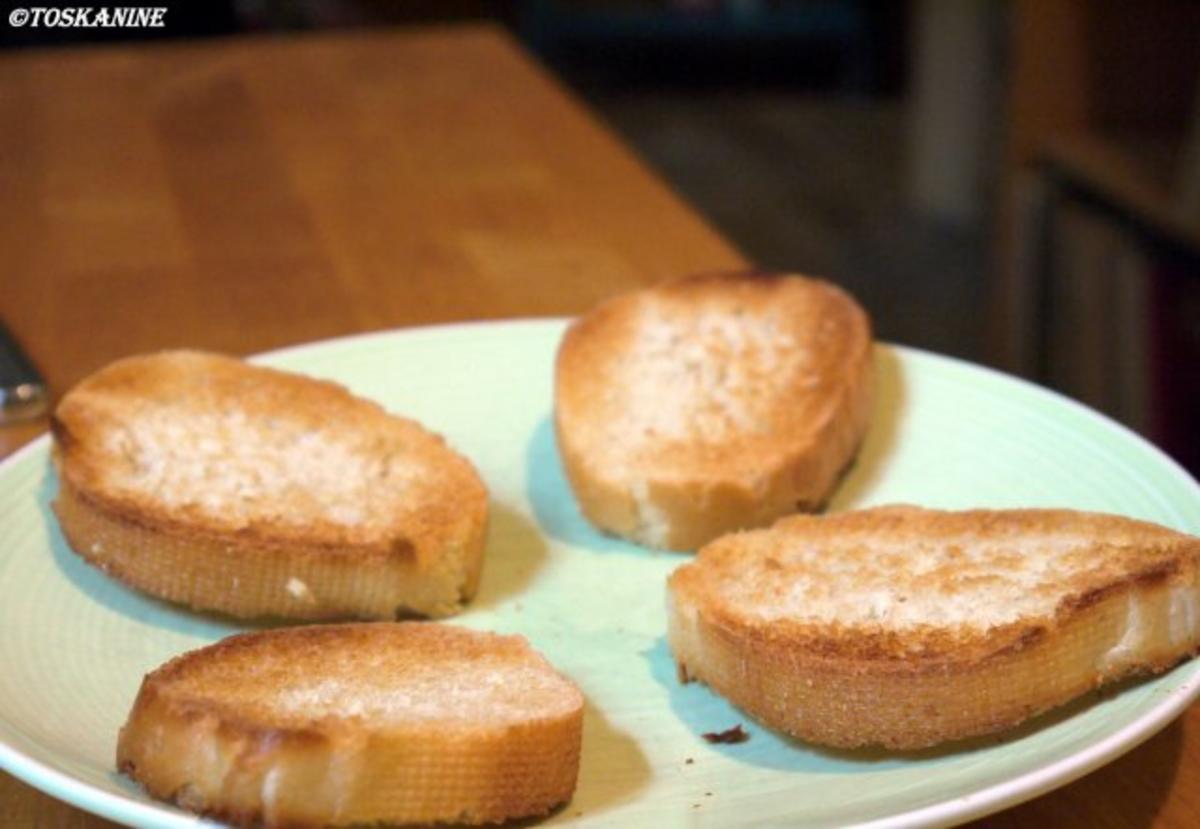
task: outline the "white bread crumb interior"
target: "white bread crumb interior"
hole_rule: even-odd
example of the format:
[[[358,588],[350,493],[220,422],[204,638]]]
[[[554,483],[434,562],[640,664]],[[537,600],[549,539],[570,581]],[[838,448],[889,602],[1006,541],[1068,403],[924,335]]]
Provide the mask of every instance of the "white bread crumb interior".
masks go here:
[[[114,462],[106,466],[106,484],[115,492],[138,498],[154,497],[170,508],[188,508],[195,516],[236,528],[267,512],[284,523],[303,525],[315,518],[346,525],[385,523],[408,483],[421,474],[419,461],[371,447],[371,436],[334,428],[319,428],[287,418],[255,419],[240,410],[191,410],[170,402],[155,406],[147,404],[128,427],[106,433],[104,449]]]
[[[638,454],[646,444],[668,439],[718,444],[733,435],[766,435],[776,395],[792,392],[797,386],[815,388],[818,378],[807,374],[812,352],[797,343],[776,309],[757,315],[735,314],[710,299],[694,309],[648,295],[638,308],[633,337],[627,344],[622,361],[629,367],[628,382],[616,387],[617,407],[627,413],[624,421],[610,421],[610,430],[625,430],[626,440],[612,440],[626,458]],[[638,423],[638,429],[628,430],[628,423]]]

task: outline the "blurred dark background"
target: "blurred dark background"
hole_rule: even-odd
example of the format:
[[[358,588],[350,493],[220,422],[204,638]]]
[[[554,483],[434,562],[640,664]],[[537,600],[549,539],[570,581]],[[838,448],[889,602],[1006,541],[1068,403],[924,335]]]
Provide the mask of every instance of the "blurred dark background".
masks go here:
[[[852,291],[873,315],[879,337],[996,366],[1060,389],[1150,436],[1193,470],[1200,469],[1200,100],[1200,3],[1170,0],[1126,4],[1111,0],[912,0],[890,3],[861,0],[511,0],[507,1],[237,0],[185,5],[162,0],[172,11],[165,31],[3,28],[0,48],[17,49],[92,43],[102,39],[192,38],[487,20],[507,28],[728,238],[762,266],[826,276]]]

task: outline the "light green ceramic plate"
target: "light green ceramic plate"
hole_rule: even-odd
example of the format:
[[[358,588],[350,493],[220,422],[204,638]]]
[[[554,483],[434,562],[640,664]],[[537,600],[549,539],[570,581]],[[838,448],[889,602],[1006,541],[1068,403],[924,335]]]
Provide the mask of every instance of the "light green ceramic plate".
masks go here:
[[[611,826],[948,824],[1012,805],[1080,776],[1150,736],[1186,708],[1200,690],[1197,661],[1103,699],[1087,699],[1006,737],[913,756],[827,752],[787,741],[757,726],[701,685],[679,686],[664,638],[664,579],[685,557],[653,552],[601,536],[582,521],[563,477],[551,429],[551,370],[562,322],[534,321],[419,329],[333,341],[266,355],[265,363],[334,379],[441,432],[477,463],[493,494],[494,514],[481,594],[458,623],[524,635],[582,687],[589,701],[579,788],[572,802],[549,821]],[[236,631],[238,626],[194,615],[133,593],[83,563],[66,548],[48,506],[56,486],[43,438],[0,467],[0,766],[52,795],[121,822],[170,826],[196,825],[196,819],[150,801],[113,770],[114,741],[143,675],[174,655]],[[1200,487],[1162,454],[1126,430],[1064,398],[972,365],[902,348],[880,346],[877,355],[881,394],[863,455],[835,498],[834,510],[898,501],[941,507],[1045,505],[1112,511],[1200,532]],[[700,735],[743,722],[753,738],[738,745],[709,746]]]

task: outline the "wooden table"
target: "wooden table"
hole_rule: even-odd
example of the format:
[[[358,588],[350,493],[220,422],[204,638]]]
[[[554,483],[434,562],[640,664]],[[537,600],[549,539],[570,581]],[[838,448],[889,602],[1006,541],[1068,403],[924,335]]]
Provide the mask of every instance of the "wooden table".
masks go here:
[[[743,264],[741,256],[638,161],[581,106],[497,30],[473,27],[286,39],[243,39],[201,44],[13,54],[0,57],[0,315],[58,393],[113,358],[160,347],[191,346],[242,354],[340,334],[454,320],[577,313],[605,297],[670,275]],[[1070,786],[987,821],[993,825],[1200,826],[1200,710],[1196,709],[1128,756]],[[0,774],[0,825],[109,826]],[[0,429],[0,457],[44,431],[44,423]]]

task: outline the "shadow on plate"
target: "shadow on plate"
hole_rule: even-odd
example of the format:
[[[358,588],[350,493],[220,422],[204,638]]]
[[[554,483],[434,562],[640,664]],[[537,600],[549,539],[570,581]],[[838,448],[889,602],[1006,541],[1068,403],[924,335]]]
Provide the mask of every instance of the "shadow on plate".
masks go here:
[[[903,366],[897,349],[884,345],[876,345],[874,353],[874,397],[869,428],[855,460],[834,492],[827,509],[831,512],[859,508],[880,478],[897,444],[901,424],[908,401]]]
[[[676,553],[652,550],[600,532],[583,517],[567,480],[557,448],[552,419],[547,417],[541,420],[535,429],[526,450],[527,493],[540,529],[551,538],[592,552],[619,553],[637,556],[670,556]]]
[[[587,699],[585,706],[581,762],[578,788],[574,797],[563,812],[566,818],[592,817],[634,800],[651,779],[651,768],[636,740],[613,726],[598,706]]]
[[[669,647],[664,636],[643,653],[654,679],[667,690],[671,709],[696,736],[697,744],[720,752],[737,761],[767,768],[809,773],[842,774],[872,773],[905,767],[913,763],[934,764],[1015,742],[1074,717],[1123,692],[1152,680],[1144,677],[1129,679],[1088,694],[1000,734],[967,739],[920,751],[892,751],[879,748],[848,750],[820,747],[787,737],[764,727],[701,682],[680,683]],[[720,732],[739,724],[752,736],[748,741],[732,744],[707,744],[701,735],[711,732]]]
[[[483,569],[478,595],[467,605],[470,610],[490,608],[507,598],[520,594],[543,563],[547,553],[547,546],[536,525],[521,513],[503,504],[493,501],[489,506],[490,511],[487,543],[484,555]]]

